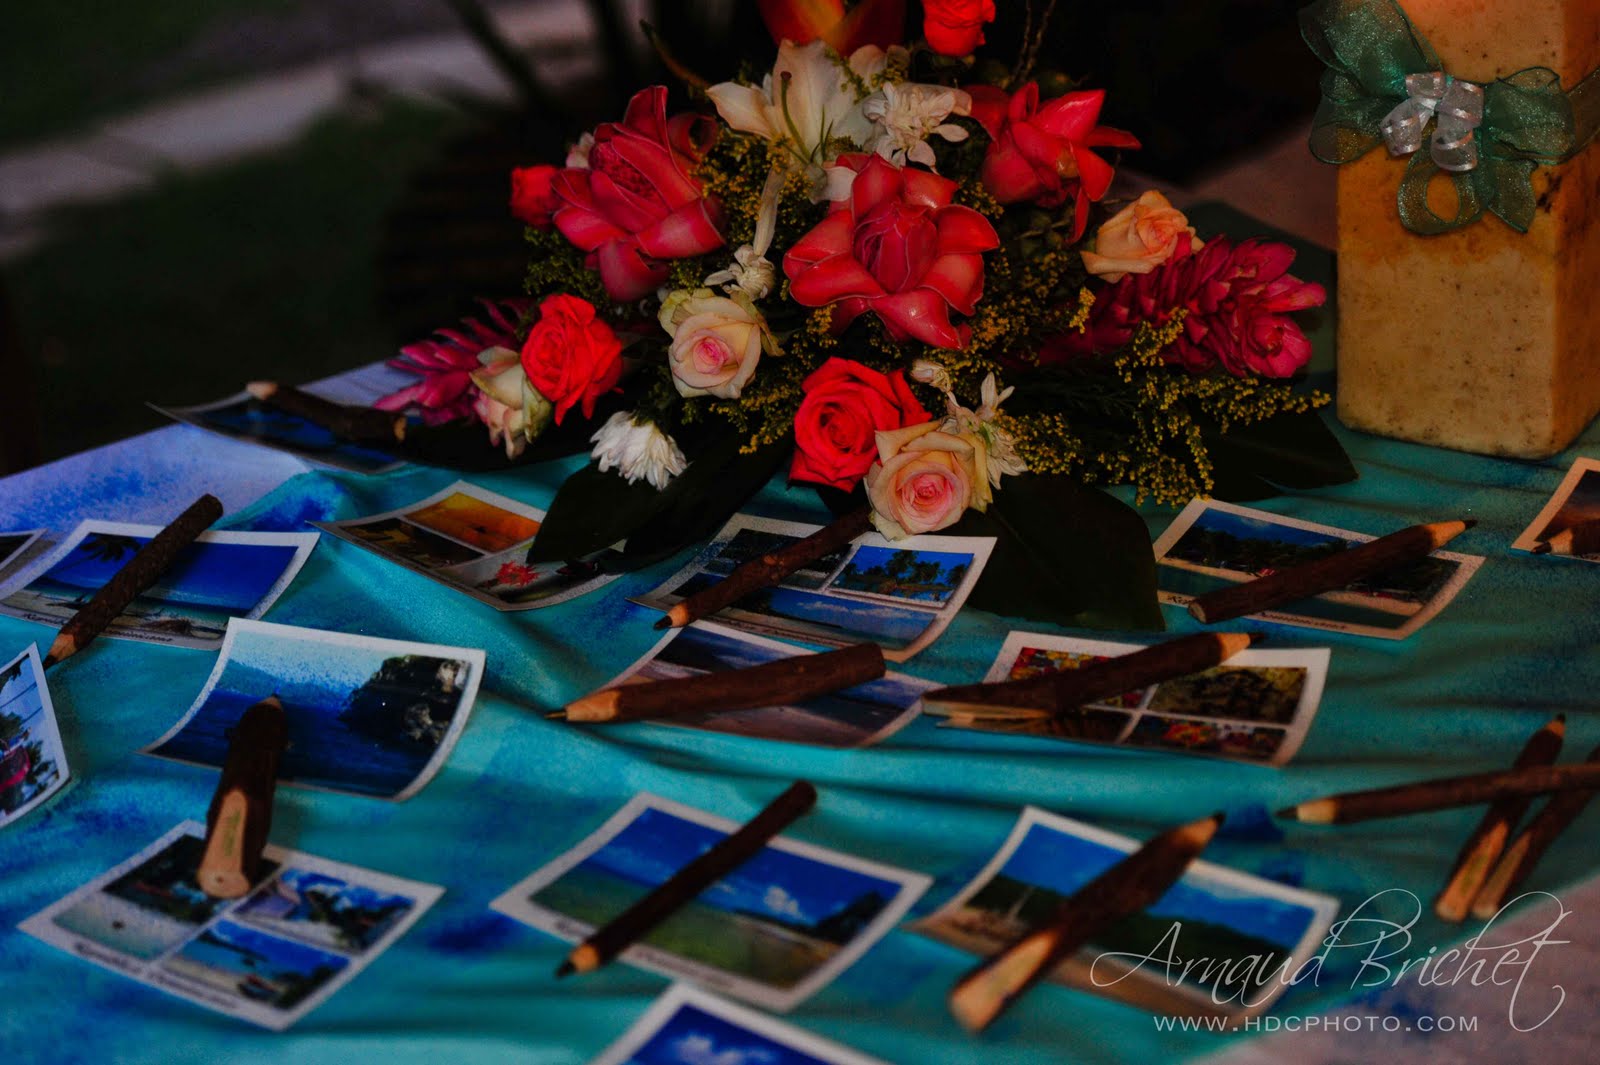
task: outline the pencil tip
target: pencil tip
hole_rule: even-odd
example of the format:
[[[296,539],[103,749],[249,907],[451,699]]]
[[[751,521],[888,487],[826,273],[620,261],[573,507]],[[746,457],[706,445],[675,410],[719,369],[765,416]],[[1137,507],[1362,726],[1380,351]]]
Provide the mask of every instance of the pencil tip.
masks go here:
[[[555,978],[560,979],[570,975],[576,971],[574,966],[570,959],[562,961],[555,972]]]
[[[568,717],[568,711],[564,708],[558,710],[547,712],[543,715],[546,720],[560,720],[565,721]]]
[[[1552,548],[1549,542],[1545,541],[1541,541],[1531,548],[1531,553],[1536,554],[1546,554],[1551,553]]]
[[[1252,645],[1270,640],[1269,634],[1264,630],[1249,630],[1244,634],[1248,636]]]
[[[1478,524],[1478,520],[1474,518],[1461,519],[1465,530],[1469,530],[1473,528]]]
[[[245,387],[247,392],[253,397],[259,400],[266,400],[276,393],[278,386],[276,382],[268,381],[251,381]]]
[[[55,664],[60,661],[53,652],[45,655],[42,661],[42,669],[49,669]]]
[[[671,619],[670,615],[664,615],[653,624],[653,628],[658,631],[668,629],[671,625]]]
[[[1298,808],[1294,806],[1279,809],[1273,813],[1274,818],[1294,820],[1298,818]]]

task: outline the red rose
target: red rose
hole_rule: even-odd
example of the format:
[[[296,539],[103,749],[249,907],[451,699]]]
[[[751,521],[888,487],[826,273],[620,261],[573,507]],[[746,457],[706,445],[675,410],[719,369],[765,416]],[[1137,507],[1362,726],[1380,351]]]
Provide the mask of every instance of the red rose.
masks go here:
[[[537,165],[532,167],[516,168],[511,172],[511,213],[529,225],[546,229],[551,223],[553,213],[560,202],[554,191],[554,181],[559,172],[558,168],[548,165]]]
[[[591,257],[591,265],[599,270],[609,296],[619,301],[639,299],[654,292],[668,278],[667,260],[704,254],[723,246],[720,203],[703,196],[701,184],[689,173],[717,134],[714,120],[698,115],[666,116],[667,89],[659,85],[642,90],[631,99],[622,123],[604,123],[595,130],[587,167],[563,169],[555,178],[554,190],[559,202],[552,221],[565,237]]]
[[[950,310],[972,315],[983,292],[983,253],[999,246],[998,236],[988,220],[971,208],[951,204],[957,183],[925,171],[899,168],[878,156],[843,155],[836,164],[857,171],[847,196],[833,204],[831,213],[791,247],[782,262],[796,303],[812,307],[834,305],[833,329],[840,331],[867,309],[877,314],[895,341],[911,338],[944,348],[962,348],[970,339],[970,326],[951,324]]]
[[[521,364],[530,384],[554,406],[554,420],[559,425],[568,409],[581,402],[584,417],[592,417],[596,399],[616,385],[622,372],[621,343],[608,324],[597,319],[595,307],[586,301],[565,293],[547,297],[540,305],[540,315],[521,349]]]
[[[832,356],[801,383],[805,395],[795,417],[796,452],[790,471],[791,479],[829,485],[847,491],[853,490],[876,458],[876,432],[923,423],[931,419],[912,393],[901,370],[887,375],[854,361]]]
[[[996,12],[993,0],[924,0],[924,35],[929,46],[938,53],[950,56],[966,56],[984,42],[983,25],[995,20]]]
[[[982,172],[983,185],[1003,204],[1031,200],[1049,208],[1074,198],[1074,241],[1078,240],[1086,229],[1088,204],[1103,199],[1114,177],[1113,168],[1090,149],[1097,147],[1139,148],[1139,141],[1127,132],[1096,125],[1104,98],[1103,90],[1072,92],[1040,104],[1038,85],[1031,81],[1009,97],[1000,89],[989,86],[972,86],[972,117],[984,126],[991,139]]]

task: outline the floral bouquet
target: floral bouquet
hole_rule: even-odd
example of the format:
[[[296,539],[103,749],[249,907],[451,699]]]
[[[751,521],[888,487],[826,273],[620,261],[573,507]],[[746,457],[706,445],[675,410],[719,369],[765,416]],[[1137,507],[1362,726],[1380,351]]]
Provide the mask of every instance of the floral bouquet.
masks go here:
[[[989,0],[924,0],[921,39],[904,45],[905,0],[761,0],[778,47],[776,63],[755,77],[711,85],[679,68],[700,108],[671,113],[665,86],[639,91],[621,118],[583,135],[563,161],[515,170],[510,204],[534,249],[523,298],[488,305],[486,316],[407,348],[398,362],[421,380],[379,404],[387,410],[417,409],[429,423],[476,417],[509,458],[540,459],[591,448],[592,463],[568,477],[553,502],[529,560],[577,558],[626,539],[617,566],[643,566],[710,534],[782,468],[838,511],[867,503],[875,526],[889,539],[944,529],[997,536],[999,543],[974,604],[1063,622],[1160,626],[1146,531],[1131,507],[1087,485],[1131,483],[1139,496],[1170,504],[1230,487],[1236,497],[1353,478],[1354,472],[1312,409],[1328,397],[1290,387],[1312,350],[1293,313],[1323,304],[1324,290],[1289,273],[1295,252],[1282,244],[1201,235],[1159,191],[1112,203],[1114,153],[1139,147],[1134,135],[1099,123],[1104,94],[1033,70],[1044,30],[1030,31],[1014,64],[973,59],[995,7]]]

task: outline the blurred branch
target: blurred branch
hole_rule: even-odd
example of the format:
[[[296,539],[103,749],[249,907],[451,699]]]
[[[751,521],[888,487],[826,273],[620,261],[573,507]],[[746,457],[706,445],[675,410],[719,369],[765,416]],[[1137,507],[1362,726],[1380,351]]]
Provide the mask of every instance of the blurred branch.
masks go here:
[[[525,109],[547,117],[562,115],[564,111],[556,100],[543,85],[530,62],[500,31],[478,0],[444,0],[460,20],[464,28],[486,53],[495,66],[515,86]]]

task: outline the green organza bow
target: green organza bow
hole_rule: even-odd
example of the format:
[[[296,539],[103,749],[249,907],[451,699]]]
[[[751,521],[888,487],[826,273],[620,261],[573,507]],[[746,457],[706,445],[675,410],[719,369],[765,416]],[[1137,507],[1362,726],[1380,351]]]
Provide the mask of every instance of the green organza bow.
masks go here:
[[[1458,197],[1455,217],[1443,218],[1427,203],[1428,185],[1441,170],[1426,149],[1411,156],[1398,193],[1399,215],[1407,229],[1426,236],[1447,232],[1475,222],[1487,210],[1524,233],[1532,222],[1537,207],[1531,179],[1534,169],[1568,160],[1591,141],[1600,127],[1600,70],[1591,73],[1569,93],[1563,92],[1556,72],[1536,66],[1484,85],[1483,118],[1476,131],[1478,162],[1470,171],[1450,173]],[[1406,75],[1443,70],[1431,45],[1420,36],[1395,0],[1324,0],[1300,11],[1302,35],[1326,67],[1310,142],[1313,153],[1323,161],[1340,165],[1357,158],[1384,141],[1380,128],[1385,117],[1408,98]]]

